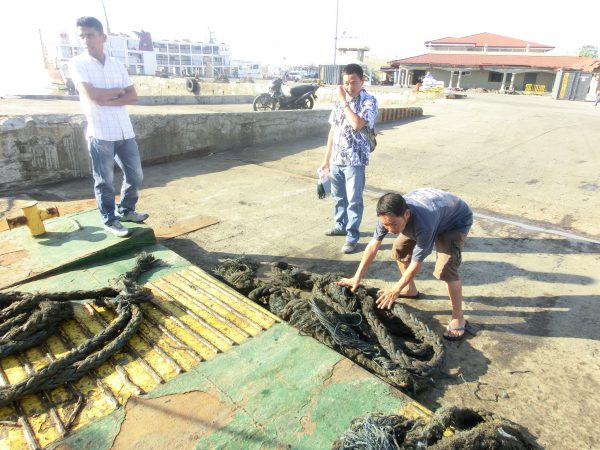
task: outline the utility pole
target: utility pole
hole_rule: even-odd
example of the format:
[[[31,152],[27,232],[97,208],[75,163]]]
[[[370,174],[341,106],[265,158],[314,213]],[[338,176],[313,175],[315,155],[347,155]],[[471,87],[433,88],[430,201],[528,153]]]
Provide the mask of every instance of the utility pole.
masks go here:
[[[43,40],[42,33],[41,29],[38,29],[42,50],[43,59],[45,68],[48,68],[49,63],[48,58],[47,50]]]
[[[334,57],[333,64],[335,69],[336,64],[337,52],[338,29],[339,6],[339,0],[336,0],[336,15],[335,30],[335,34],[334,43],[335,41]]]
[[[110,34],[110,27],[106,10],[104,2],[104,0],[100,0],[102,1],[103,10],[104,10],[106,24],[107,34]]]

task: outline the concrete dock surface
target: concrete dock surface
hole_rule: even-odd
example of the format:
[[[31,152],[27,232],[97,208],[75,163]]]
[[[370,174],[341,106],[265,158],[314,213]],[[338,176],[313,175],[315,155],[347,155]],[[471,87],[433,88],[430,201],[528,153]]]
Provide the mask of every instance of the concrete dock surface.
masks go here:
[[[367,189],[359,252],[347,256],[339,252],[345,238],[323,236],[332,223],[333,208],[331,199],[316,199],[316,170],[322,161],[326,136],[263,147],[238,148],[201,157],[147,167],[138,209],[150,213],[149,224],[157,228],[211,217],[214,224],[162,242],[168,247],[206,270],[226,257],[245,255],[264,264],[282,260],[314,272],[337,271],[352,275],[375,227],[375,203],[382,193],[390,191],[405,193],[417,187],[434,187],[451,191],[466,200],[477,214],[463,255],[464,310],[473,330],[462,342],[449,343],[445,371],[416,400],[433,410],[446,403],[488,410],[526,426],[544,448],[600,448],[600,432],[594,420],[600,413],[600,332],[597,325],[600,314],[600,185],[600,110],[591,103],[556,101],[548,97],[508,96],[475,93],[461,100],[439,100],[422,104],[424,117],[414,120],[380,125],[377,147],[367,171]],[[1,193],[0,216],[14,214],[22,201],[33,199],[67,210],[92,204],[92,178]],[[450,306],[444,284],[432,277],[435,255],[429,256],[416,282],[425,298],[405,301],[408,308],[441,334],[449,319]],[[386,238],[383,248],[363,280],[365,284],[385,288],[398,280],[399,272],[389,257],[392,239]],[[169,109],[136,106],[167,114]],[[11,113],[4,105],[1,114]]]

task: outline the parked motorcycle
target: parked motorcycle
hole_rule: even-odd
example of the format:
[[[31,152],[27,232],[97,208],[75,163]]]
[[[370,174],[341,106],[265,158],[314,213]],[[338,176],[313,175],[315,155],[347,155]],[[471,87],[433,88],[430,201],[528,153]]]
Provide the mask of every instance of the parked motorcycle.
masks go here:
[[[307,109],[312,109],[317,98],[316,93],[319,86],[314,84],[308,85],[302,85],[296,86],[290,89],[290,95],[285,95],[282,90],[282,86],[285,82],[280,77],[273,80],[269,89],[269,93],[264,93],[259,95],[254,99],[253,106],[254,111],[278,110]]]

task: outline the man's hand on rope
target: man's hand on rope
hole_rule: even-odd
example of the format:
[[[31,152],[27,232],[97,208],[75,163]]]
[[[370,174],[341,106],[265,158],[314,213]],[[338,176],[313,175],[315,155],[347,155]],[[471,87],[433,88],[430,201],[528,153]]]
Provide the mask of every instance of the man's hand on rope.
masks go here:
[[[356,292],[356,290],[358,287],[361,279],[354,277],[350,278],[343,278],[338,281],[337,282],[338,285],[343,286],[349,287],[352,292]]]
[[[398,297],[400,293],[397,289],[393,288],[391,289],[382,289],[377,292],[379,296],[376,301],[376,304],[379,309],[391,309],[393,306],[395,301]]]

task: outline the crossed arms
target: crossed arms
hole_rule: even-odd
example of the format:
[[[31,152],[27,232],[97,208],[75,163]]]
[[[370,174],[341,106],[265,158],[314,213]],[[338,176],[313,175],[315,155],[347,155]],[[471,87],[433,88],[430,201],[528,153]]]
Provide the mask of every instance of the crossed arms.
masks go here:
[[[131,104],[137,102],[138,97],[135,89],[133,85],[123,88],[97,88],[87,82],[81,82],[79,91],[85,95],[94,103],[100,106],[122,106]]]

